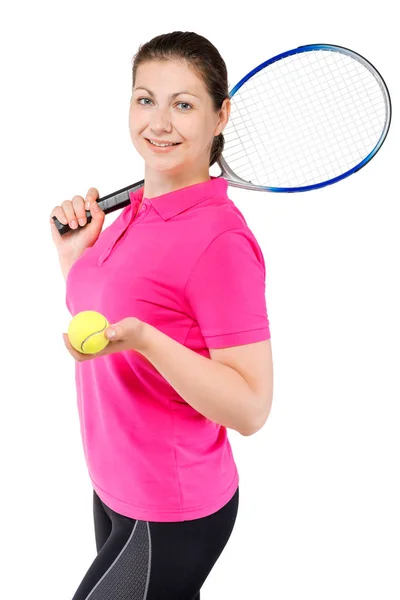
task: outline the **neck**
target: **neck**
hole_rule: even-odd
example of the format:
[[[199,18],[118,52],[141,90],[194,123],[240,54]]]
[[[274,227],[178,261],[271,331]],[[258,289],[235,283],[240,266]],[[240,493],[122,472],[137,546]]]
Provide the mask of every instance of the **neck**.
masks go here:
[[[192,171],[188,173],[186,172],[181,172],[174,174],[167,172],[154,171],[145,167],[145,180],[143,198],[150,198],[158,196],[199,183],[201,183],[210,179],[209,168],[204,169],[200,169],[196,172]]]

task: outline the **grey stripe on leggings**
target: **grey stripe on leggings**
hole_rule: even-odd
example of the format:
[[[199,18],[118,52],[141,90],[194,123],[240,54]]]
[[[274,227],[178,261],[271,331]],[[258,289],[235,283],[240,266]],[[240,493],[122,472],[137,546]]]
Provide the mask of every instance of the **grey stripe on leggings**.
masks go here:
[[[120,553],[89,594],[85,600],[109,600],[111,597],[114,600],[146,600],[147,596],[150,577],[151,565],[151,541],[149,523],[144,521],[137,520],[132,532],[128,540]],[[132,578],[136,582],[135,589],[132,589]]]

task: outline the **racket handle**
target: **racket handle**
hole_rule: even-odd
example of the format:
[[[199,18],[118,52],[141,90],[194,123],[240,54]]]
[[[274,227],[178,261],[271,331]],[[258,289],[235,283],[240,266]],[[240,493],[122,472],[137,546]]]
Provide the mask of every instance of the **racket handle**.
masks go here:
[[[115,211],[129,205],[130,201],[129,193],[137,190],[144,185],[144,180],[140,181],[96,200],[100,208],[107,214]],[[62,235],[70,231],[74,232],[82,228],[82,226],[75,229],[71,229],[68,224],[64,224],[59,221],[56,216],[52,216],[58,231]],[[91,222],[92,219],[91,212],[86,210],[87,223]]]

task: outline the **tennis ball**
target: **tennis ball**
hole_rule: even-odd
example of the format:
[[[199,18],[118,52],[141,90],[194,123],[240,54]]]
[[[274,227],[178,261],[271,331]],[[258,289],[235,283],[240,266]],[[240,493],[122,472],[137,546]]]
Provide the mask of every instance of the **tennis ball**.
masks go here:
[[[95,311],[83,311],[76,314],[70,322],[68,329],[68,337],[71,344],[78,352],[85,354],[93,354],[101,351],[108,345],[109,341],[104,334],[109,325],[107,319],[101,314]]]

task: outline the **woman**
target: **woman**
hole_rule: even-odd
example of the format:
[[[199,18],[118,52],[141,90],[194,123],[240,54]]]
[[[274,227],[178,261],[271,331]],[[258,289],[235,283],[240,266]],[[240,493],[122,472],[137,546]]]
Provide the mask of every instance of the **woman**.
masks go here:
[[[86,461],[94,491],[94,526],[98,553],[72,600],[143,599],[199,600],[201,587],[232,534],[238,510],[239,478],[226,430],[227,426],[246,436],[258,431],[267,420],[272,400],[272,365],[269,324],[265,300],[265,266],[262,253],[242,214],[228,197],[226,180],[209,176],[209,168],[221,153],[224,141],[222,132],[229,118],[230,108],[226,66],[216,48],[202,36],[182,31],[159,36],[140,47],[134,59],[129,121],[131,140],[145,163],[144,187],[130,195],[131,202],[113,223],[100,234],[106,215],[97,205],[98,191],[92,187],[85,198],[94,219],[86,226],[60,237],[52,216],[76,229],[75,218],[86,224],[84,199],[79,195],[55,208],[51,214],[52,233],[67,286],[66,303],[72,315],[84,310],[95,310],[105,315],[112,325],[105,331],[110,342],[103,352],[85,356],[72,348],[64,334],[65,345],[75,359],[79,414]]]

